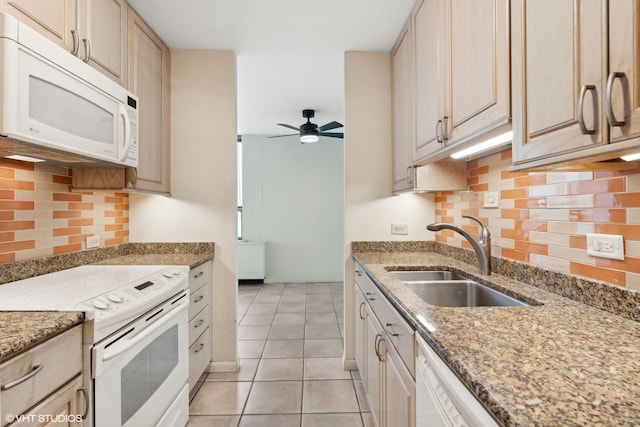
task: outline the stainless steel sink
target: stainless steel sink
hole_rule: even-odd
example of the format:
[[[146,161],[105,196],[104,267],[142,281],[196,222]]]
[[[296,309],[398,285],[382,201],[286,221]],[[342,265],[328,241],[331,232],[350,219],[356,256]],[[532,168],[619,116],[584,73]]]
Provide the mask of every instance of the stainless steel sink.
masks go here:
[[[440,271],[431,270],[427,271],[390,271],[389,273],[402,282],[429,281],[454,280],[468,280],[468,278],[451,271]]]
[[[431,305],[450,307],[505,306],[527,306],[527,304],[514,298],[493,289],[471,280],[438,280],[426,281],[411,281],[403,282],[406,286],[417,294],[422,299]]]

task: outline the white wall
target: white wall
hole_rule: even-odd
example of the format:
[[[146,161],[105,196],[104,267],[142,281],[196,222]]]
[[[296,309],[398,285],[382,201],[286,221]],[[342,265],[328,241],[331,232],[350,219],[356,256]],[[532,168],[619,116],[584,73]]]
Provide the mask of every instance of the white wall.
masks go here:
[[[171,58],[171,197],[132,194],[130,201],[130,242],[188,242],[215,241],[215,255],[212,274],[212,360],[219,369],[234,368],[236,363],[236,309],[237,295],[236,272],[236,129],[235,56],[233,51],[172,50]]]
[[[345,287],[345,364],[353,367],[354,351],[354,289],[353,266],[350,247],[352,241],[399,240],[432,240],[434,235],[426,230],[426,225],[435,220],[435,207],[433,194],[407,194],[392,197],[392,149],[391,96],[391,57],[389,52],[347,52],[345,56],[345,113],[345,228],[344,249]],[[408,223],[409,235],[399,236],[390,234],[391,223]]]
[[[266,242],[266,282],[329,282],[342,281],[343,267],[344,158],[344,140],[325,137],[315,144],[301,144],[298,137],[273,138],[257,135],[243,135],[243,239],[248,240],[261,240]]]

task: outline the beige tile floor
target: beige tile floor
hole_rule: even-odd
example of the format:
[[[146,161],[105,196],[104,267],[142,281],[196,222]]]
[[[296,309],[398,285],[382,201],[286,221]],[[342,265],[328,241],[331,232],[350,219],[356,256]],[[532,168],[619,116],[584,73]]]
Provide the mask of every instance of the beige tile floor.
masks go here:
[[[206,381],[191,403],[189,427],[213,426],[224,427],[370,427],[372,423],[358,371],[344,371],[342,360],[343,318],[343,283],[296,283],[287,284],[240,285],[238,300],[239,337],[238,346],[240,370],[234,373],[209,373]]]

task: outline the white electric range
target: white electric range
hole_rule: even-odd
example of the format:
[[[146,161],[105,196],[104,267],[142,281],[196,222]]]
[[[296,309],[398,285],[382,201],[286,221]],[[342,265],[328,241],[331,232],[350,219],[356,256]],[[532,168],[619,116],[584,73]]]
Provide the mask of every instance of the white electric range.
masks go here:
[[[87,265],[0,285],[0,310],[37,311],[48,310],[85,312],[84,339],[85,386],[90,390],[91,409],[87,424],[99,427],[120,427],[184,426],[188,419],[188,321],[187,310],[189,301],[188,286],[188,266],[161,266]]]

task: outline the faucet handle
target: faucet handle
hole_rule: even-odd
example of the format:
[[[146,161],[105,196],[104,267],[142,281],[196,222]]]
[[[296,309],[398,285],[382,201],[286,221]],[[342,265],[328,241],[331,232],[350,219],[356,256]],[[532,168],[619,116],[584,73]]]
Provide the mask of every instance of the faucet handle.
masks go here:
[[[465,215],[462,215],[463,218],[469,219],[476,222],[481,227],[480,232],[479,234],[481,243],[482,242],[486,242],[490,237],[490,232],[489,230],[481,221],[474,217]]]

